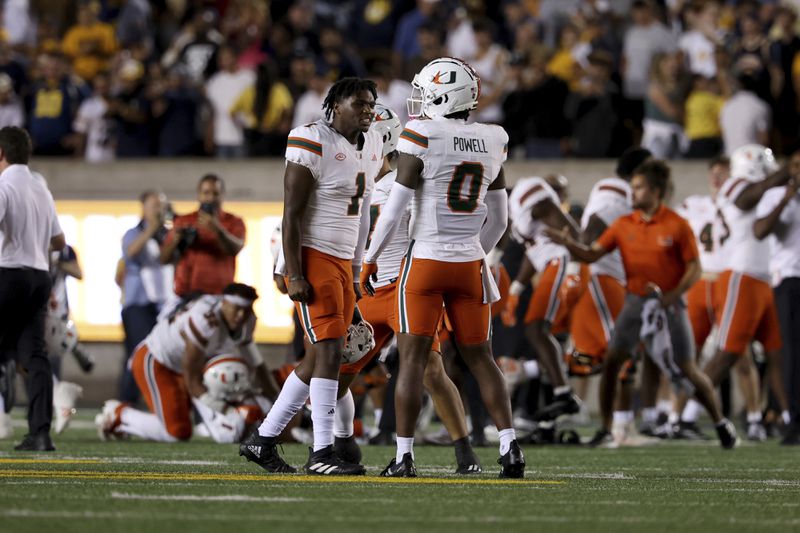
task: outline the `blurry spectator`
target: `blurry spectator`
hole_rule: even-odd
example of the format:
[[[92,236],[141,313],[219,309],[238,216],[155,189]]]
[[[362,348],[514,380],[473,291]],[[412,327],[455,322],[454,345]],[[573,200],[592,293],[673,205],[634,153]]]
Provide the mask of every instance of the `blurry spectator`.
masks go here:
[[[502,110],[501,103],[505,91],[508,57],[506,49],[494,42],[495,29],[493,24],[487,19],[474,22],[473,26],[477,47],[477,53],[470,63],[481,79],[481,93],[475,118],[477,122],[498,123],[502,121]]]
[[[774,109],[781,109],[775,116],[775,124],[781,139],[781,144],[784,148],[784,153],[792,151],[798,147],[797,142],[800,131],[798,127],[798,95],[793,82],[793,65],[796,57],[800,59],[800,40],[795,31],[797,20],[796,12],[788,6],[782,6],[777,10],[774,27],[772,31],[773,41],[770,47],[771,62],[774,67],[774,78],[779,85]]]
[[[586,74],[580,83],[579,90],[568,97],[565,106],[565,115],[571,126],[571,149],[573,154],[579,157],[607,157],[612,144],[613,137],[611,133],[618,124],[619,93],[610,79],[613,59],[607,52],[597,51],[589,55]]]
[[[116,37],[121,47],[126,48],[142,43],[151,48],[153,44],[152,9],[149,4],[148,0],[119,0],[122,6],[116,21]]]
[[[328,91],[329,85],[324,67],[316,66],[307,91],[298,99],[295,108],[292,123],[292,128],[297,127],[314,122],[325,117],[322,108],[324,100]]]
[[[304,52],[299,52],[294,54],[290,62],[289,71],[289,78],[287,81],[287,86],[294,100],[298,100],[308,89],[317,69],[317,62],[312,54]]]
[[[336,28],[332,26],[326,26],[321,29],[319,39],[321,51],[318,61],[321,61],[327,68],[329,72],[330,81],[335,81],[344,77],[362,77],[366,74],[364,66],[359,57],[351,53],[348,48],[340,31]]]
[[[375,66],[371,78],[375,81],[377,88],[378,96],[377,100],[397,113],[403,125],[408,120],[407,111],[407,100],[411,93],[412,88],[409,82],[399,79],[393,79],[391,65],[387,63],[382,63]]]
[[[720,113],[725,100],[720,94],[719,84],[716,78],[706,78],[695,74],[693,81],[693,86],[685,105],[685,134],[689,142],[689,148],[685,155],[688,158],[696,158],[709,159],[720,154],[722,150],[722,134],[720,126]]]
[[[222,207],[225,189],[224,181],[215,174],[207,174],[201,178],[198,184],[198,193],[199,209],[193,213],[175,217],[172,229],[167,236],[162,246],[160,259],[163,264],[176,263],[174,292],[180,297],[185,297],[193,293],[220,294],[225,286],[234,280],[236,262],[235,258],[244,246],[245,228],[243,220],[235,215],[225,212]]]
[[[200,83],[214,73],[216,69],[215,60],[216,54],[223,41],[223,37],[214,27],[216,16],[212,10],[205,10],[198,13],[175,40],[170,48],[164,55],[162,59],[162,65],[169,69],[175,65],[179,65],[186,69],[193,81]]]
[[[482,2],[465,3],[454,9],[449,15],[444,11],[449,7],[446,3],[436,14],[445,24],[446,33],[445,46],[448,56],[462,58],[470,61],[476,57],[478,47],[472,21],[484,18]]]
[[[2,8],[2,13],[3,29],[7,37],[2,40],[12,46],[21,47],[34,45],[36,41],[37,37],[35,18],[31,12],[30,5],[30,0],[4,0]]]
[[[656,55],[653,59],[650,71],[650,81],[644,106],[643,136],[641,146],[649,150],[656,159],[669,159],[675,157],[681,152],[685,145],[682,123],[684,110],[684,103],[682,91],[678,81],[682,70],[678,53],[665,53]]]
[[[224,158],[238,158],[245,156],[244,145],[244,137],[242,129],[233,119],[231,115],[231,110],[239,95],[254,83],[255,75],[252,71],[240,69],[237,64],[237,57],[235,51],[229,47],[222,47],[218,54],[218,72],[211,77],[206,85],[206,96],[210,103],[213,111],[213,118],[211,122],[214,148],[217,157]]]
[[[753,78],[747,75],[742,75],[737,78],[737,91],[723,106],[720,115],[725,154],[730,156],[734,150],[743,145],[756,143],[768,146],[771,120],[771,112],[769,106],[757,96],[756,91],[757,84]]]
[[[353,43],[360,52],[365,63],[370,66],[375,62],[391,63],[391,53],[396,21],[397,3],[383,0],[356,0],[354,5],[349,34],[354,39]]]
[[[34,148],[34,153],[41,155],[66,155],[72,153],[71,138],[73,121],[83,97],[81,90],[65,73],[62,57],[54,55],[44,55],[39,58],[39,67],[42,78],[32,88],[29,107],[29,129]]]
[[[714,77],[717,73],[716,55],[715,50],[723,44],[723,36],[719,28],[720,6],[716,0],[699,0],[690,4],[686,12],[686,17],[689,28],[680,38],[679,43],[680,50],[684,54],[690,73],[704,76],[708,78]]]
[[[405,79],[412,80],[414,75],[420,71],[425,65],[434,59],[445,55],[443,47],[442,36],[441,32],[435,23],[431,22],[422,25],[418,28],[417,37],[418,46],[420,51],[419,54],[415,55],[404,61],[402,70],[394,69],[394,72],[402,72]]]
[[[225,11],[221,25],[223,34],[228,45],[239,51],[238,56],[238,65],[241,69],[250,70],[255,70],[256,66],[267,59],[268,55],[263,48],[263,42],[269,26],[269,7],[267,3],[259,0],[241,0],[230,3]]]
[[[166,211],[168,207],[162,194],[149,189],[140,196],[142,211],[140,222],[124,234],[122,241],[122,251],[124,263],[124,280],[122,284],[124,299],[122,307],[122,321],[125,333],[125,343],[126,357],[120,382],[120,397],[122,401],[135,404],[138,398],[138,390],[126,363],[138,344],[146,337],[154,326],[159,313],[164,304],[170,299],[173,270],[172,266],[163,266],[160,261],[160,247],[168,233],[164,225]]]
[[[576,58],[575,53],[579,43],[579,33],[577,27],[568,23],[560,31],[558,40],[559,44],[558,48],[551,58],[547,66],[548,72],[566,82],[571,90],[577,90],[579,81],[582,76],[581,70]]]
[[[418,36],[418,31],[424,24],[432,24],[441,28],[443,21],[435,19],[439,0],[417,0],[415,9],[404,15],[400,20],[396,29],[393,49],[395,56],[394,62],[395,70],[399,72],[402,66],[414,58],[420,56],[423,52]]]
[[[558,158],[562,156],[569,131],[569,125],[564,117],[564,109],[569,91],[566,82],[546,71],[547,57],[543,49],[531,56],[529,67],[522,58],[518,58],[511,68],[517,83],[517,89],[509,94],[503,104],[505,119],[504,126],[509,135],[510,150],[517,145],[524,146],[526,158]]]
[[[73,127],[78,136],[77,155],[83,155],[88,162],[103,162],[112,161],[115,157],[115,141],[113,131],[113,123],[108,117],[110,90],[111,86],[108,74],[100,73],[94,77],[93,84],[94,91],[92,96],[83,102],[79,108]]]
[[[280,26],[288,32],[288,40],[292,43],[293,48],[306,51],[319,52],[319,37],[315,26],[314,5],[312,0],[294,0],[290,4],[286,13],[286,17],[282,20]]]
[[[526,22],[516,27],[514,35],[514,41],[511,48],[511,53],[521,57],[537,53],[539,49],[547,49],[547,47],[541,42],[538,29],[535,21],[527,18]]]
[[[0,38],[0,73],[5,73],[13,80],[14,90],[19,96],[24,97],[23,91],[27,89],[28,75],[22,63],[15,59],[11,46]]]
[[[62,45],[63,52],[72,59],[74,73],[87,81],[91,81],[98,72],[107,68],[109,58],[116,52],[117,46],[113,27],[109,24],[98,21],[97,14],[99,10],[99,4],[94,1],[80,5],[78,12],[78,24],[68,30],[63,40]]]
[[[230,111],[234,119],[244,126],[249,156],[281,155],[286,147],[286,136],[291,128],[293,105],[292,97],[287,87],[278,80],[276,68],[272,62],[268,61],[258,66],[255,83],[243,91],[239,96]]]
[[[740,25],[742,35],[733,48],[733,71],[742,74],[747,74],[756,81],[756,94],[763,100],[768,103],[773,101],[772,77],[769,68],[769,43],[761,28],[760,23],[755,14],[749,13],[741,18]],[[776,88],[774,95],[778,93]]]
[[[188,81],[188,74],[179,67],[174,67],[168,73],[163,83],[158,81],[150,94],[152,115],[157,120],[158,130],[158,144],[157,155],[168,157],[186,156],[200,153],[200,140],[198,120],[202,97],[198,90]]]
[[[117,157],[146,157],[152,154],[150,123],[152,117],[150,103],[145,94],[145,87],[143,82],[144,68],[142,64],[132,59],[124,62],[119,72],[120,89],[108,102],[108,118],[113,119],[117,139],[116,152]]]
[[[23,127],[25,120],[23,105],[21,101],[14,92],[13,80],[5,73],[0,73],[0,128],[11,126]]]
[[[631,10],[632,25],[627,31],[624,38],[621,71],[623,79],[623,93],[626,99],[625,118],[631,121],[634,126],[640,124],[643,116],[644,108],[644,100],[648,91],[650,67],[654,54],[672,52],[676,50],[677,45],[674,35],[662,24],[656,19],[652,0],[634,0]]]

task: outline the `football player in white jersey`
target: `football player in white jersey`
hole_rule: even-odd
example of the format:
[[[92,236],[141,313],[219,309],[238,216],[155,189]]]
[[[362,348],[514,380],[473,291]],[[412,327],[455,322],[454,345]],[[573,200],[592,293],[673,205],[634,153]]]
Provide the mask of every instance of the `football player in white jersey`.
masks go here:
[[[724,269],[718,279],[718,313],[716,325],[719,329],[718,352],[704,370],[715,384],[719,383],[727,370],[746,354],[749,344],[754,340],[760,341],[765,350],[771,389],[781,408],[785,419],[789,418],[787,400],[781,374],[781,354],[782,342],[773,293],[769,283],[770,275],[769,266],[770,250],[768,241],[759,241],[754,234],[754,225],[757,219],[756,207],[764,194],[771,188],[785,185],[793,178],[788,167],[779,168],[770,149],[760,145],[746,145],[735,150],[731,157],[731,176],[723,183],[716,197],[716,202],[720,235],[727,235],[720,251]],[[758,422],[753,411],[753,419],[747,422]]]
[[[101,437],[108,438],[115,435],[134,435],[148,440],[171,442],[190,439],[192,433],[192,406],[194,401],[214,405],[203,382],[203,372],[207,361],[220,353],[238,353],[252,368],[259,386],[269,398],[277,396],[277,387],[267,369],[253,339],[256,320],[252,305],[258,296],[254,288],[244,284],[232,283],[223,290],[223,294],[202,296],[175,310],[173,314],[160,320],[148,336],[136,349],[130,361],[131,371],[150,412],[140,411],[116,400],[108,400],[96,420]]]
[[[325,119],[291,130],[287,141],[282,238],[288,296],[294,301],[306,335],[312,346],[299,366],[288,378],[273,408],[258,430],[245,439],[239,453],[270,472],[293,472],[294,468],[285,463],[277,453],[276,439],[296,411],[311,397],[314,445],[306,465],[306,473],[326,475],[361,475],[365,473],[363,465],[344,462],[333,451],[339,371],[345,338],[353,317],[356,301],[360,294],[357,280],[369,229],[370,201],[375,179],[383,164],[383,138],[377,131],[369,131],[374,117],[376,90],[374,82],[357,78],[344,78],[331,86],[324,103]]]
[[[398,344],[400,363],[395,399],[397,414],[397,453],[381,475],[391,477],[416,477],[413,453],[414,431],[421,405],[424,369],[445,307],[460,352],[479,384],[482,396],[500,435],[501,477],[523,477],[524,459],[512,426],[510,401],[502,375],[492,357],[490,342],[490,304],[498,299],[499,293],[484,258],[500,239],[507,225],[507,198],[502,165],[506,158],[508,136],[500,126],[466,123],[469,113],[477,107],[480,83],[473,69],[461,60],[441,57],[426,65],[414,78],[412,94],[408,101],[410,121],[401,135],[397,177],[374,232],[360,277],[364,287],[372,275],[380,275],[377,261],[397,228],[409,203],[412,207],[409,247],[398,282],[397,297],[399,325]]]
[[[544,233],[545,228],[560,229],[564,227],[571,227],[574,237],[578,236],[578,226],[572,218],[561,210],[559,196],[543,177],[532,177],[519,180],[509,196],[509,214],[512,225],[512,235],[526,245],[526,257],[512,285],[504,314],[506,324],[514,324],[510,317],[515,317],[519,296],[536,271],[541,273],[524,318],[527,334],[537,353],[541,367],[545,370],[554,389],[554,397],[551,403],[533,415],[537,421],[552,420],[562,415],[578,413],[581,403],[568,384],[566,375],[561,363],[563,359],[562,349],[552,332],[553,325],[565,317],[568,310],[561,297],[562,286],[566,278],[569,253],[566,248],[551,241]]]

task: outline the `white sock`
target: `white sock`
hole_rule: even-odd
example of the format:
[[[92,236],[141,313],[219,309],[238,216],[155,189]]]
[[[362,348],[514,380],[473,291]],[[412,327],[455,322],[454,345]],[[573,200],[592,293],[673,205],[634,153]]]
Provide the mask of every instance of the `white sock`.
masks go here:
[[[647,407],[642,409],[642,420],[646,423],[654,423],[657,421],[659,412],[656,407]]]
[[[294,416],[303,406],[309,396],[309,386],[301,381],[294,371],[288,377],[275,403],[265,419],[260,426],[258,430],[259,435],[263,437],[277,437],[285,428]]]
[[[383,411],[383,409],[374,409],[374,424],[375,428],[378,428],[382,417]]]
[[[681,415],[681,421],[689,423],[694,423],[698,420],[701,408],[702,408],[701,404],[694,399],[688,401]]]
[[[669,424],[674,425],[680,422],[680,414],[673,410],[671,410],[668,416],[668,420]]]
[[[562,386],[553,388],[553,392],[554,396],[559,396],[570,393],[572,389],[569,385],[566,385]]]
[[[499,440],[499,452],[501,456],[509,452],[511,442],[516,439],[514,427],[511,428],[503,429],[498,432]]]
[[[634,415],[632,411],[613,411],[613,424],[615,425],[619,424],[620,425],[624,425],[633,420]]]
[[[335,437],[340,438],[345,438],[350,437],[354,434],[353,420],[354,422],[355,408],[354,401],[350,390],[348,389],[347,393],[337,401],[336,408],[336,413],[333,432]]]
[[[672,409],[672,405],[673,405],[671,400],[659,400],[656,406],[659,412],[670,413]]]
[[[121,410],[119,430],[125,433],[143,438],[143,439],[162,442],[175,442],[177,439],[168,433],[163,423],[156,415],[127,407]]]
[[[399,464],[402,462],[403,456],[407,453],[411,453],[412,459],[414,458],[413,445],[414,441],[414,437],[400,437],[396,437],[397,444],[396,459],[396,463]]]
[[[787,410],[785,410],[781,412],[781,417],[784,425],[787,426],[791,425],[792,421],[791,413]],[[2,408],[0,405],[0,410],[2,410]]]
[[[312,378],[310,382],[310,395],[312,411],[312,419],[314,439],[313,449],[315,452],[325,447],[333,444],[334,440],[333,429],[336,410],[338,387],[338,381],[334,379],[318,378]]]
[[[534,360],[523,361],[523,371],[525,375],[528,379],[534,379],[538,377],[540,372],[538,361]]]
[[[748,424],[760,423],[762,420],[762,413],[759,411],[754,411],[752,412],[748,412],[747,415],[747,420]]]

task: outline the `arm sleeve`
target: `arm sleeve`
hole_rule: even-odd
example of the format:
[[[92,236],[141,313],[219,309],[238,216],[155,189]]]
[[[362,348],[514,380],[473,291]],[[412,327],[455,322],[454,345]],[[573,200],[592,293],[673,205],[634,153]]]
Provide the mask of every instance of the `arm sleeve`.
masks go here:
[[[358,239],[353,260],[352,262],[354,275],[360,272],[361,265],[370,231],[371,222],[370,217],[370,211],[372,193],[367,193],[362,200],[362,210],[360,220]]]
[[[489,253],[497,244],[505,231],[508,219],[508,199],[506,191],[502,189],[488,191],[485,200],[487,208],[487,218],[481,229],[480,236],[481,245],[485,253]]]
[[[301,165],[309,169],[315,180],[319,180],[321,175],[323,148],[313,125],[305,127],[295,128],[289,133],[285,155],[286,161]]]
[[[606,250],[610,252],[617,248],[617,243],[616,230],[618,224],[614,223],[605,230],[597,240],[596,242]]]
[[[395,182],[373,232],[370,246],[365,256],[364,261],[370,263],[374,263],[391,240],[398,227],[399,222],[413,198],[416,191],[399,183]]]

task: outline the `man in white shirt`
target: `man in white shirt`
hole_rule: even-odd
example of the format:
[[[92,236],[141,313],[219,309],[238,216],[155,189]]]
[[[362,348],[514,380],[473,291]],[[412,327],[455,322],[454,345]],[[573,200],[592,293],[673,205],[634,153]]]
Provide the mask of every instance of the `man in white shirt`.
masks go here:
[[[74,131],[81,135],[81,148],[78,153],[84,153],[86,161],[93,163],[111,161],[115,159],[115,144],[112,132],[113,123],[111,119],[107,118],[108,108],[108,102],[111,86],[109,76],[104,73],[100,73],[93,80],[94,94],[89,98],[80,104],[73,126]]]
[[[624,83],[623,85],[625,97],[632,100],[643,100],[645,96],[649,82],[649,71],[651,60],[656,53],[663,52],[674,52],[677,47],[675,36],[655,17],[653,3],[649,0],[637,0],[632,3],[631,14],[633,23],[624,36],[622,69]]]
[[[792,421],[782,442],[785,445],[800,445],[800,191],[800,180],[796,177],[785,186],[771,189],[764,195],[757,208],[757,219],[753,227],[756,238],[763,239],[769,236],[771,248],[770,259],[770,267],[783,343],[783,375]],[[800,153],[794,153],[789,167],[795,170],[800,164]]]
[[[65,245],[65,239],[58,221],[52,196],[44,183],[34,177],[27,165],[32,151],[31,141],[26,131],[17,127],[0,128],[0,343],[3,355],[12,353],[27,374],[29,397],[28,425],[29,433],[15,451],[54,451],[49,434],[53,410],[53,386],[51,365],[45,351],[44,333],[47,302],[50,294],[49,250],[62,250]]]
[[[255,82],[255,73],[250,70],[238,69],[236,52],[231,47],[224,47],[219,50],[218,57],[219,71],[210,78],[206,85],[206,96],[210,102],[213,109],[213,142],[217,157],[225,159],[232,158],[239,158],[244,156],[244,138],[242,129],[233,119],[230,112],[234,104],[242,92]]]
[[[771,112],[769,106],[755,94],[755,80],[747,75],[743,75],[738,78],[739,89],[724,105],[720,114],[720,122],[723,135],[725,154],[729,156],[739,147],[751,144],[769,145],[769,133],[771,121]]]

